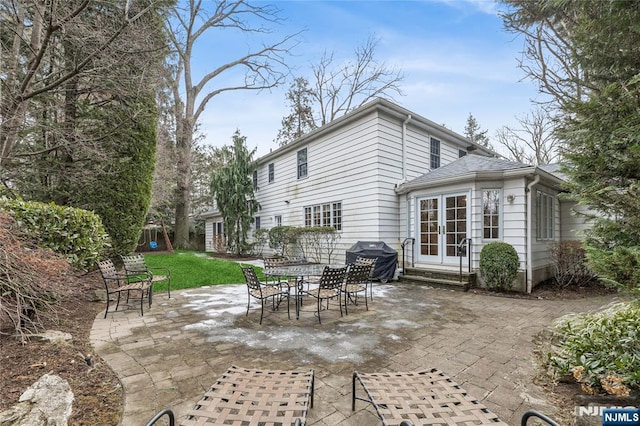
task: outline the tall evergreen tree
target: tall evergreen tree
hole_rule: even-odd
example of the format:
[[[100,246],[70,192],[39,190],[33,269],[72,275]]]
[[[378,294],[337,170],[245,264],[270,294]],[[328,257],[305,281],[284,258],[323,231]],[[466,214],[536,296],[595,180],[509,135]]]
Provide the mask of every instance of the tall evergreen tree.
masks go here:
[[[309,87],[308,81],[304,77],[299,77],[295,79],[286,95],[292,113],[282,119],[282,128],[280,129],[275,141],[281,146],[285,145],[309,132],[317,127],[314,120],[313,115],[312,99],[313,93]]]
[[[16,0],[0,4],[0,63],[9,65],[0,74],[2,93],[0,100],[0,180],[13,195],[35,200],[90,209],[100,213],[117,250],[125,252],[132,250],[144,223],[149,202],[151,176],[153,172],[157,121],[155,102],[157,74],[165,54],[162,15],[164,2],[149,0],[118,2]]]
[[[473,142],[486,147],[489,147],[489,139],[487,135],[488,130],[482,130],[481,127],[474,116],[470,112],[465,125],[463,135]]]
[[[508,28],[525,35],[528,46],[562,46],[551,51],[532,51],[531,60],[535,65],[531,68],[539,72],[530,73],[553,98],[555,103],[562,113],[558,135],[564,146],[564,156],[568,161],[567,172],[570,178],[570,190],[577,200],[600,213],[589,242],[596,257],[613,248],[631,247],[640,252],[640,60],[640,2],[608,0],[589,2],[575,0],[559,2],[509,0],[512,9],[504,16]],[[616,264],[610,262],[600,273],[608,274]],[[550,68],[551,60],[562,60],[561,66]]]
[[[211,185],[218,209],[223,217],[225,235],[227,239],[227,246],[234,254],[240,254],[248,250],[247,236],[251,224],[254,220],[254,215],[260,207],[255,197],[253,181],[252,177],[256,167],[253,157],[256,150],[248,151],[246,144],[246,137],[242,136],[238,129],[232,137],[232,146],[224,146],[221,150],[223,165],[214,173]]]

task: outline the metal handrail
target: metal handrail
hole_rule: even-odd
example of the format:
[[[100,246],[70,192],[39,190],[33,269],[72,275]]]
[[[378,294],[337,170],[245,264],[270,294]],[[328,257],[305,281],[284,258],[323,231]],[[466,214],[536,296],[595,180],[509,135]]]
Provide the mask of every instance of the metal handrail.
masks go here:
[[[471,273],[471,261],[470,248],[472,240],[471,238],[464,238],[458,243],[457,250],[457,254],[460,260],[459,273],[459,282],[462,282],[462,257],[463,249],[466,244],[466,252],[468,260],[468,270],[467,272]]]
[[[406,237],[401,244],[402,250],[403,250],[402,259],[402,266],[403,276],[406,272],[405,267],[405,254],[406,250],[405,249],[407,244],[410,242],[411,244],[412,254],[415,241],[415,238],[411,237]],[[413,266],[413,254],[412,256],[412,268]]]

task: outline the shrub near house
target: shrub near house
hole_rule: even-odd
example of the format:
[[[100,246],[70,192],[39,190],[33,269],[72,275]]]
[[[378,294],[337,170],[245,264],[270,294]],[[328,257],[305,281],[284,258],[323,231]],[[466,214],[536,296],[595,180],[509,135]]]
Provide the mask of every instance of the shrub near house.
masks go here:
[[[518,272],[519,264],[519,259],[516,251],[510,244],[502,242],[492,242],[483,247],[480,254],[480,272],[485,284],[489,289],[501,291],[507,291],[511,289]]]

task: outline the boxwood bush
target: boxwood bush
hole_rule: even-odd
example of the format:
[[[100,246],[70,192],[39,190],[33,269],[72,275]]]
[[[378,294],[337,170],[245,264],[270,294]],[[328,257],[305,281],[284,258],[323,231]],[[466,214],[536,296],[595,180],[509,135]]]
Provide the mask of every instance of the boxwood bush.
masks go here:
[[[86,210],[32,201],[0,199],[0,208],[9,213],[23,230],[32,234],[34,241],[39,247],[48,248],[63,256],[75,267],[85,269],[89,268],[100,256],[102,252],[109,244],[109,238],[99,216],[92,212]]]
[[[519,268],[519,259],[516,251],[510,244],[502,242],[492,242],[483,247],[480,254],[480,273],[487,287],[494,290],[507,291],[511,289]]]

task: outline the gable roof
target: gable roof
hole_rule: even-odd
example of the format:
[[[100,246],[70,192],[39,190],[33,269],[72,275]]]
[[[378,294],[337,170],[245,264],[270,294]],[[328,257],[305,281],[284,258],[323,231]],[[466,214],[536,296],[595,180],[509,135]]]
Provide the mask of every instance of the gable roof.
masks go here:
[[[383,98],[375,98],[375,99],[324,125],[288,143],[269,152],[256,160],[258,164],[264,164],[285,153],[303,148],[310,142],[324,135],[334,132],[338,132],[340,128],[351,123],[372,112],[384,113],[397,119],[399,124],[410,118],[412,126],[427,129],[432,136],[445,139],[461,148],[469,151],[476,150],[487,155],[498,155],[497,153],[486,147],[471,141],[467,138],[395,103]]]
[[[541,167],[537,167],[500,158],[482,156],[473,154],[469,154],[437,169],[428,172],[412,180],[406,182],[400,185],[396,188],[396,192],[400,194],[409,192],[414,189],[431,187],[462,180],[489,179],[502,179],[509,176],[530,175],[541,173],[545,175],[552,181],[559,183],[563,180],[555,171],[554,167],[548,167],[549,171]]]

